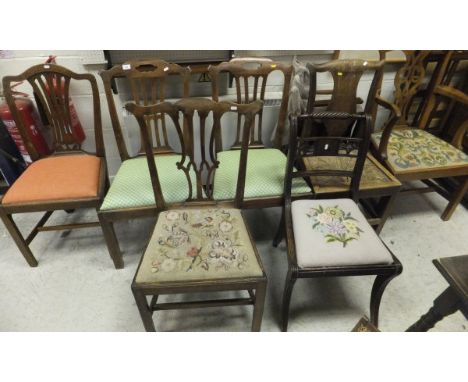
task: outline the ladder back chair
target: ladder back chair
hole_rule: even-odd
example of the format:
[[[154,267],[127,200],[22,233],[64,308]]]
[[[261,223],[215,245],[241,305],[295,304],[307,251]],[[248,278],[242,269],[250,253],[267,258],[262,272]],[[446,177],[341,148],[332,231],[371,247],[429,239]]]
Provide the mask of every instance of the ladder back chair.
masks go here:
[[[10,234],[29,265],[35,267],[38,263],[29,246],[39,232],[94,227],[99,226],[100,222],[93,222],[52,225],[45,225],[54,211],[63,210],[70,212],[79,208],[99,208],[108,187],[108,181],[101,118],[99,95],[96,79],[92,74],[78,74],[56,64],[43,64],[33,66],[17,76],[4,76],[3,87],[6,100],[33,162],[20,176],[1,199],[0,208],[0,216]],[[44,111],[52,134],[52,154],[45,156],[36,151],[27,133],[29,126],[25,125],[15,103],[13,84],[25,81],[30,85],[40,108]],[[89,83],[92,92],[95,153],[85,151],[72,129],[72,116],[70,110],[70,90],[75,82]],[[13,213],[46,212],[25,239],[13,220]]]
[[[219,90],[222,73],[227,73],[232,77],[235,84],[237,104],[246,103],[257,100],[264,101],[268,79],[272,77],[274,73],[281,73],[284,79],[282,96],[277,125],[276,136],[273,142],[274,149],[265,147],[263,136],[263,108],[252,123],[249,140],[249,158],[245,186],[243,208],[261,208],[281,205],[283,198],[283,187],[286,156],[279,148],[282,142],[285,126],[292,69],[292,66],[277,62],[264,58],[240,58],[209,67],[209,74],[212,81],[212,98],[217,102],[220,98]],[[233,145],[220,153],[218,157],[220,164],[214,180],[214,198],[219,201],[233,199],[235,194],[237,170],[240,154],[239,148],[241,144],[241,120],[237,121],[236,139]],[[310,189],[305,182],[299,181],[294,193],[308,193]]]
[[[372,116],[375,111],[375,105],[380,99],[379,93],[382,81],[384,61],[373,62],[362,60],[336,60],[320,65],[308,64],[310,82],[307,112],[312,113],[318,109],[316,105],[317,91],[317,73],[328,73],[332,76],[334,84],[329,101],[326,106],[325,111],[355,113],[357,109],[357,91],[363,75],[369,74],[373,77],[366,99],[363,112]],[[361,201],[366,206],[369,222],[376,227],[377,234],[381,231],[389,214],[392,203],[401,187],[401,183],[371,154],[367,153],[363,171],[359,186]],[[332,197],[338,197],[342,194],[346,194],[349,190],[350,184],[349,178],[344,177],[321,177],[315,180],[314,191],[323,198]],[[325,158],[310,157],[305,165],[311,169],[332,166],[338,169],[345,169],[352,165],[346,157],[335,157],[329,156]],[[326,134],[330,136],[345,136],[350,130],[353,121],[343,120],[325,119],[324,122]]]
[[[136,118],[141,129],[154,195],[159,212],[155,227],[137,270],[132,285],[132,290],[146,331],[154,331],[153,312],[161,310],[240,305],[254,305],[252,331],[260,330],[266,290],[266,278],[260,258],[238,206],[241,202],[246,168],[246,157],[241,160],[238,172],[238,182],[235,201],[223,204],[216,203],[212,197],[211,188],[207,185],[219,163],[216,157],[216,141],[223,128],[222,117],[226,114],[233,113],[245,116],[244,135],[248,135],[252,118],[263,107],[260,101],[242,105],[229,102],[216,102],[211,100],[187,98],[174,103],[165,102],[150,106],[143,106],[130,103],[126,107]],[[178,205],[167,204],[161,181],[162,174],[155,163],[152,149],[149,119],[164,112],[170,117],[180,140],[181,154],[172,171],[180,172],[187,183],[188,196],[184,202]],[[248,297],[158,303],[158,296],[163,295],[177,294],[192,295],[201,292],[221,292],[225,291],[246,291]],[[245,136],[243,140],[242,156],[248,156],[247,141]],[[182,115],[186,128],[182,129],[179,119]],[[201,158],[195,154],[201,151]],[[199,125],[193,122],[198,119]]]
[[[372,121],[370,115],[326,111],[307,114],[291,118],[289,148],[285,184],[285,193],[284,211],[288,261],[288,268],[284,290],[282,312],[282,330],[287,332],[290,301],[295,282],[299,278],[376,275],[371,295],[370,314],[372,324],[378,327],[378,315],[381,298],[388,282],[403,271],[401,264],[380,239],[369,224],[357,205],[360,180],[366,158]],[[347,198],[315,200],[314,185],[317,178],[330,176],[347,177],[351,179]],[[338,170],[334,166],[308,169],[303,166],[304,158],[328,156],[349,158],[353,162],[353,166]],[[325,120],[343,122],[356,121],[355,130],[353,136],[330,136],[320,133],[320,129],[325,129]],[[308,196],[294,199],[291,193],[293,178],[310,178],[313,192]],[[317,123],[318,135],[304,137],[302,133],[305,126]]]
[[[119,78],[129,88],[130,100],[141,106],[156,104],[165,101],[168,90],[168,78],[177,78],[184,98],[189,96],[190,69],[172,63],[156,60],[130,61],[114,67],[101,73],[114,132],[122,162],[115,176],[98,214],[100,220],[104,228],[106,242],[109,250],[113,256],[117,268],[124,268],[121,252],[114,228],[114,222],[121,220],[155,216],[157,210],[145,153],[143,139],[140,135],[140,147],[136,155],[131,156],[129,148],[126,144],[122,127],[112,91],[112,82]],[[162,187],[167,202],[183,202],[187,196],[185,180],[182,173],[171,171],[180,158],[173,150],[170,144],[171,135],[176,134],[171,126],[166,126],[166,119],[164,113],[151,115],[147,117],[152,129],[152,141],[153,151],[160,174]]]
[[[461,200],[468,189],[468,155],[462,151],[461,143],[458,138],[466,133],[466,124],[461,124],[450,143],[430,133],[424,129],[413,126],[408,122],[408,116],[412,101],[423,83],[425,76],[425,59],[431,51],[405,51],[407,59],[405,63],[395,76],[395,94],[393,103],[380,99],[378,104],[389,110],[390,114],[381,131],[372,134],[372,148],[377,156],[401,182],[420,180],[430,187],[405,189],[400,193],[414,193],[436,191],[449,201],[441,216],[442,220],[449,220]],[[450,177],[457,179],[459,184],[452,194],[448,192],[433,180]],[[439,84],[433,84],[438,90],[439,96],[446,95],[455,96],[454,92],[444,92],[444,87]],[[422,112],[421,127],[425,127],[426,116],[431,113],[426,110]],[[436,105],[431,98],[426,107],[432,108]],[[444,76],[440,75],[437,79],[442,80]],[[450,60],[450,55],[446,55],[446,59]],[[463,102],[463,97],[458,99]]]

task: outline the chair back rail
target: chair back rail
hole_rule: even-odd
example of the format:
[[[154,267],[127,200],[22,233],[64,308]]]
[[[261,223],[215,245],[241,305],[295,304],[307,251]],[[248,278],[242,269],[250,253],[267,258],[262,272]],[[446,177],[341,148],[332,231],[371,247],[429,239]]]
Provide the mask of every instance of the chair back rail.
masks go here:
[[[314,195],[313,177],[326,176],[339,176],[351,178],[349,195],[356,203],[359,198],[359,185],[369,145],[372,121],[371,116],[365,113],[353,114],[342,112],[317,112],[290,117],[290,138],[284,190],[286,205],[290,205],[292,197],[292,183],[294,178],[303,178],[308,179]],[[346,157],[354,159],[354,164],[352,170],[339,170],[335,168],[307,169],[302,162],[305,157],[316,157]],[[324,134],[319,129],[326,130],[325,120],[356,121],[353,136],[336,136]],[[318,136],[303,137],[302,130],[309,121],[313,123],[317,122]]]
[[[130,159],[130,156],[124,138],[122,128],[120,124],[112,90],[112,84],[115,79],[120,78],[125,79],[129,87],[131,98],[137,105],[151,105],[166,101],[167,81],[169,76],[179,75],[183,89],[183,98],[188,97],[190,90],[190,82],[191,70],[187,67],[183,67],[173,63],[169,63],[163,60],[153,59],[154,60],[129,61],[100,73],[103,81],[113,128],[117,142],[118,149],[122,160]],[[151,141],[154,153],[166,153],[171,152],[167,131],[166,122],[163,114],[155,114],[147,117],[148,122],[151,127],[151,136],[155,138]],[[145,150],[143,141],[141,138],[141,144],[137,155],[144,155]]]
[[[221,120],[225,114],[234,112],[243,117],[244,122],[238,178],[234,203],[236,207],[241,205],[244,195],[248,149],[250,130],[252,120],[262,107],[262,102],[257,100],[248,104],[238,104],[226,101],[218,102],[201,98],[186,98],[175,103],[165,102],[153,105],[138,105],[134,103],[128,103],[125,108],[135,116],[139,124],[150,173],[157,206],[163,209],[166,207],[154,158],[154,152],[152,148],[149,121],[153,115],[163,113],[170,117],[179,139],[181,151],[181,158],[177,165],[177,169],[184,172],[189,192],[186,203],[205,203],[214,204],[212,185],[215,171],[219,164],[217,153],[223,149],[217,144],[217,139],[221,134],[223,128]],[[196,130],[194,121],[198,117],[200,127]],[[210,115],[212,122],[211,127],[207,122]],[[185,128],[181,128],[180,118],[182,118]],[[196,160],[198,154],[201,160]]]
[[[101,157],[105,157],[105,151],[103,137],[99,94],[96,79],[92,74],[79,74],[59,65],[48,63],[33,66],[17,76],[4,76],[3,81],[4,96],[32,160],[40,159],[41,155],[30,141],[26,132],[28,127],[24,124],[15,102],[15,93],[11,84],[27,81],[31,86],[39,107],[43,110],[52,131],[52,149],[53,153],[85,152],[72,131],[72,118],[70,110],[70,85],[72,80],[83,81],[88,81],[91,86],[93,105],[95,144],[96,149],[95,154]]]
[[[273,142],[275,147],[280,147],[287,117],[287,108],[289,96],[289,90],[293,66],[263,58],[236,58],[228,62],[224,62],[214,66],[210,66],[209,73],[212,83],[212,97],[214,101],[219,101],[219,93],[220,77],[221,73],[229,73],[235,83],[236,91],[236,99],[238,104],[248,103],[258,100],[264,101],[265,97],[267,81],[271,73],[279,70],[283,75],[284,81],[283,86],[282,97],[278,119],[277,132]],[[263,110],[262,108],[252,122],[251,134],[249,147],[264,147],[262,136]],[[240,148],[242,134],[241,129],[242,123],[239,118],[237,123],[236,140],[231,148]]]

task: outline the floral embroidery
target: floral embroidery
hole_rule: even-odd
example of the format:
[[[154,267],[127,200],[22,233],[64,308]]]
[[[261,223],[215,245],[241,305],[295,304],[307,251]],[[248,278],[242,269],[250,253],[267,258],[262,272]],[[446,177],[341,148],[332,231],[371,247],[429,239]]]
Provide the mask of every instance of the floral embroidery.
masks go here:
[[[389,159],[393,165],[400,169],[417,168],[428,168],[460,163],[464,163],[468,164],[468,156],[448,143],[422,130],[414,128],[407,128],[405,129],[397,129],[393,130],[389,140],[387,151]],[[382,133],[378,133],[373,136],[379,144]]]
[[[359,240],[360,233],[364,232],[358,225],[356,219],[351,216],[351,213],[346,213],[337,206],[324,208],[320,205],[316,208],[311,208],[307,216],[312,219],[312,228],[322,233],[326,239],[326,243],[335,242],[339,242],[343,244],[343,247],[346,247],[347,243],[353,240]]]
[[[158,246],[151,263],[151,273],[179,271],[189,272],[195,269],[207,271],[211,270],[218,271],[228,271],[233,268],[243,269],[248,261],[249,257],[239,239],[239,232],[236,228],[237,217],[233,216],[229,210],[219,209],[189,210],[183,212],[171,211],[161,214],[162,229],[157,238]]]

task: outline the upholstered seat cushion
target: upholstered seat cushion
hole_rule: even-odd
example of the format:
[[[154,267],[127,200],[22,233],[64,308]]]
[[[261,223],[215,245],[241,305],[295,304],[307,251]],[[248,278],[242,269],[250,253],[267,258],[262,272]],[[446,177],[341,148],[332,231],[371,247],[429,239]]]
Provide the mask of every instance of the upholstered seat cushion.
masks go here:
[[[402,173],[417,170],[421,171],[428,170],[435,168],[458,166],[468,166],[468,155],[441,139],[421,129],[406,127],[401,127],[393,130],[390,136],[387,151],[388,161],[392,169],[396,173]],[[380,143],[382,132],[372,134],[372,141],[377,148]]]
[[[287,157],[280,150],[276,149],[266,149],[249,149],[247,163],[247,167],[244,198],[248,198],[271,197],[283,195],[284,181]],[[225,200],[234,199],[236,191],[238,176],[240,157],[241,150],[231,150],[218,153],[217,158],[220,163],[218,168],[215,173],[213,191],[213,196],[215,200]],[[295,178],[293,184],[293,194],[306,193],[311,191],[303,179]]]
[[[146,157],[142,156],[124,161],[120,167],[115,177],[101,207],[101,210],[109,210],[148,206],[155,205],[154,191],[153,190]],[[181,155],[157,155],[155,159],[156,166],[165,202],[172,203],[183,202],[189,197],[189,188],[188,181],[183,171],[178,169],[176,163],[180,161]],[[195,184],[195,177],[192,173],[192,184]]]
[[[56,200],[67,200],[97,197],[101,162],[99,157],[88,155],[63,155],[61,156],[54,156],[38,160],[32,163],[18,179],[14,183],[9,189],[3,199],[1,204],[10,204],[53,201]]]
[[[142,260],[135,279],[137,283],[157,283],[245,277],[261,277],[263,273],[257,259],[242,216],[238,209],[215,209],[185,209],[165,211],[160,213],[153,233]]]
[[[401,183],[370,154],[367,154],[359,186],[359,190],[370,190],[388,188],[400,187]],[[305,167],[310,170],[341,170],[352,171],[355,165],[355,158],[343,156],[311,156],[303,158]],[[311,180],[315,193],[324,193],[348,191],[351,181],[349,177],[333,176],[312,176]]]
[[[328,199],[326,200],[300,200],[292,202],[292,218],[297,261],[298,265],[303,268],[329,266],[363,265],[368,264],[388,264],[392,263],[391,255],[354,202],[350,199]]]

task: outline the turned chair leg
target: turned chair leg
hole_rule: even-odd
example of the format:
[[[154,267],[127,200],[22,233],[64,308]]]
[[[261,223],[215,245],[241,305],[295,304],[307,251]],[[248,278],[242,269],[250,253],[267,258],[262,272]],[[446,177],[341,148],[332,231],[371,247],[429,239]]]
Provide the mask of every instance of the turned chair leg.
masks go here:
[[[461,201],[464,196],[468,191],[468,177],[463,177],[465,178],[462,178],[459,186],[454,192],[447,206],[441,216],[441,220],[447,221],[450,219],[454,212],[456,208]]]
[[[285,226],[285,222],[284,209],[282,211],[280,222],[278,226],[277,231],[275,235],[275,237],[273,241],[273,246],[276,247],[280,244],[284,237]]]
[[[106,244],[110,255],[113,261],[114,265],[116,269],[122,269],[124,266],[122,255],[120,250],[119,245],[112,222],[108,221],[102,214],[98,212],[98,216],[101,226]]]
[[[0,216],[3,222],[11,236],[15,242],[20,251],[27,262],[31,267],[37,267],[38,263],[36,259],[33,255],[28,245],[17,226],[15,223],[11,214],[7,214],[0,209]]]
[[[251,331],[256,332],[260,331],[262,322],[263,313],[266,294],[266,290],[267,284],[266,280],[260,283],[259,283],[256,289],[255,294],[255,301],[253,315],[252,326]]]
[[[378,235],[382,231],[383,227],[386,222],[391,211],[393,205],[397,196],[397,192],[396,191],[393,195],[389,196],[382,197],[377,207],[380,217],[380,222],[375,231]]]
[[[154,322],[152,318],[152,311],[148,303],[145,295],[140,291],[136,289],[132,288],[132,292],[134,296],[144,327],[147,332],[156,332]]]
[[[380,303],[384,292],[386,287],[390,281],[401,273],[401,269],[400,271],[390,275],[379,275],[376,277],[372,288],[370,306],[370,322],[376,327],[378,327],[379,313]]]
[[[286,277],[284,293],[283,294],[282,317],[282,331],[285,332],[288,330],[289,312],[291,297],[294,285],[297,279],[290,269],[289,269]]]

